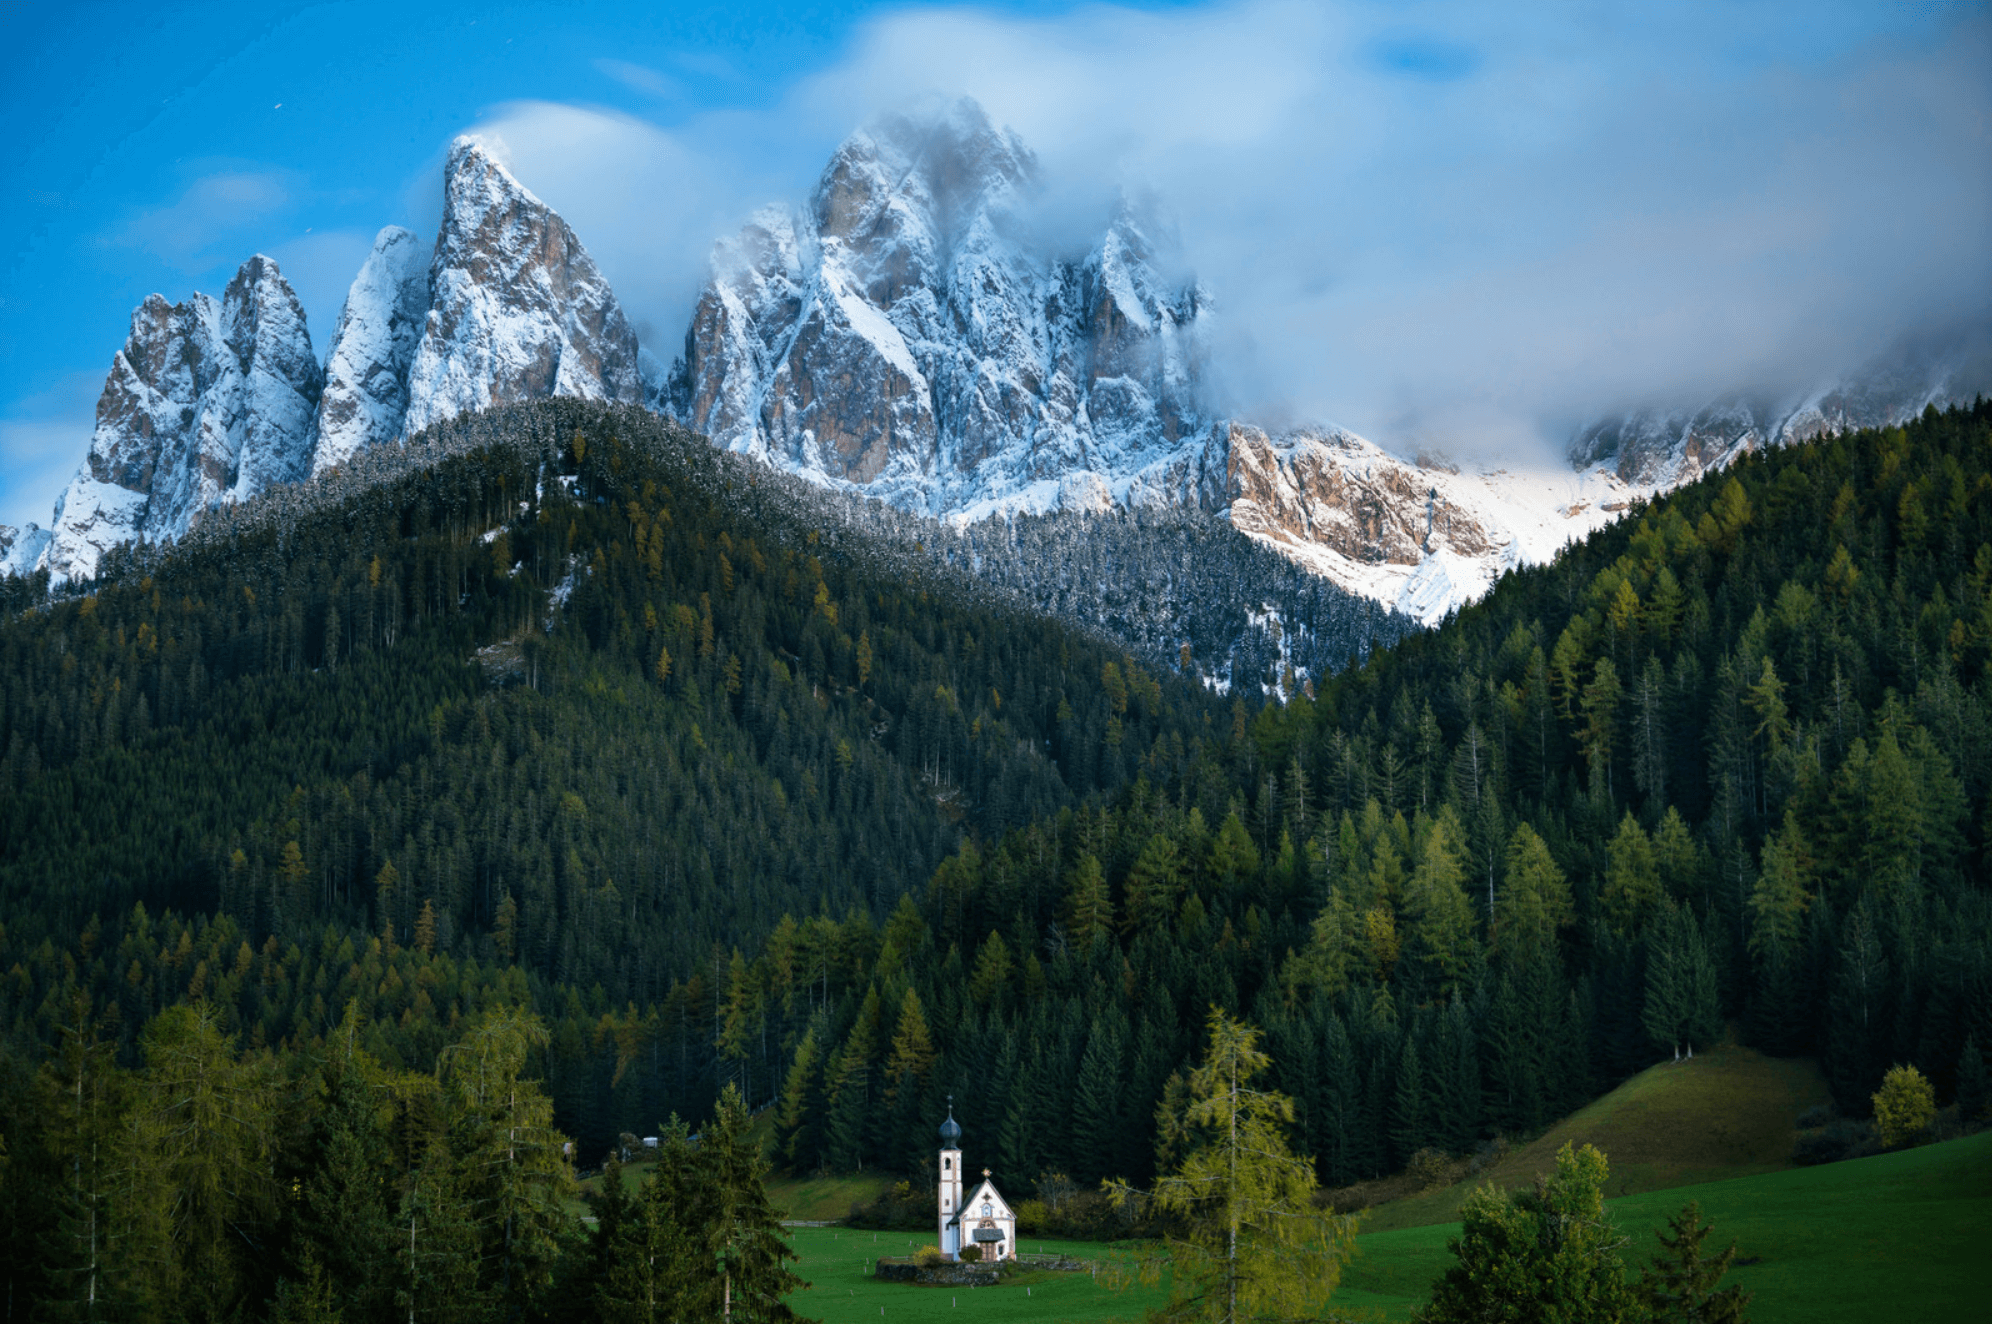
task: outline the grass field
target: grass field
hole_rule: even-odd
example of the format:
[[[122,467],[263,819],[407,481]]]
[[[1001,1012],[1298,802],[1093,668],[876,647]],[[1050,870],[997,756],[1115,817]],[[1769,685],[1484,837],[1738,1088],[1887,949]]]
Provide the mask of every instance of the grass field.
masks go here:
[[[924,1240],[908,1233],[805,1228],[792,1230],[793,1243],[802,1259],[798,1271],[812,1286],[789,1297],[797,1313],[833,1324],[853,1324],[867,1320],[937,1321],[941,1324],[969,1324],[973,1321],[1030,1321],[1041,1324],[1063,1321],[1135,1321],[1163,1298],[1160,1289],[1138,1287],[1119,1293],[1084,1273],[1029,1273],[992,1288],[973,1289],[878,1282],[870,1277],[870,1263],[880,1256],[907,1255]],[[1026,1253],[1059,1252],[1097,1262],[1113,1254],[1102,1244],[1022,1238],[1021,1247]]]
[[[1652,1233],[1690,1198],[1699,1200],[1720,1244],[1738,1242],[1741,1257],[1757,1261],[1732,1271],[1732,1279],[1756,1293],[1750,1316],[1757,1324],[1877,1320],[1964,1321],[1983,1319],[1992,1282],[1992,1131],[1963,1140],[1871,1158],[1614,1198],[1609,1206],[1621,1230],[1633,1239],[1631,1259],[1641,1264],[1657,1247]],[[812,1288],[791,1298],[799,1312],[835,1324],[866,1320],[1001,1321],[1133,1321],[1161,1297],[1154,1289],[1117,1294],[1084,1275],[1037,1274],[1027,1281],[974,1291],[876,1282],[867,1275],[870,1261],[880,1255],[906,1254],[920,1240],[905,1233],[871,1233],[845,1229],[797,1229],[793,1237]],[[1334,1304],[1343,1310],[1403,1321],[1452,1261],[1444,1243],[1458,1228],[1451,1223],[1364,1234]],[[1102,1245],[1045,1241],[1044,1248],[1096,1259],[1111,1253]],[[1023,1249],[1034,1252],[1040,1243],[1026,1237]]]
[[[1750,1317],[1759,1324],[1809,1321],[1982,1320],[1992,1283],[1992,1256],[1986,1246],[1992,1231],[1992,1131],[1959,1141],[1847,1162],[1615,1198],[1608,1205],[1622,1232],[1633,1238],[1632,1255],[1641,1264],[1658,1248],[1652,1233],[1691,1198],[1716,1225],[1712,1242],[1739,1244],[1739,1257],[1759,1261],[1733,1270],[1731,1279],[1756,1293]],[[1445,1246],[1457,1223],[1368,1233],[1336,1299],[1345,1305],[1381,1307],[1389,1319],[1405,1319],[1452,1260]]]
[[[1722,1045],[1688,1062],[1655,1065],[1558,1123],[1532,1142],[1518,1147],[1481,1176],[1448,1187],[1376,1205],[1364,1222],[1376,1232],[1456,1220],[1460,1203],[1477,1184],[1490,1179],[1503,1189],[1516,1189],[1553,1170],[1555,1153],[1567,1141],[1597,1145],[1611,1160],[1610,1196],[1630,1195],[1691,1184],[1780,1171],[1789,1168],[1797,1115],[1829,1098],[1821,1076],[1810,1060],[1769,1058],[1746,1048]]]
[[[853,1204],[868,1203],[884,1192],[892,1183],[887,1177],[870,1174],[860,1174],[855,1176],[798,1178],[770,1177],[766,1184],[770,1201],[786,1218],[800,1220],[841,1220],[849,1214]]]

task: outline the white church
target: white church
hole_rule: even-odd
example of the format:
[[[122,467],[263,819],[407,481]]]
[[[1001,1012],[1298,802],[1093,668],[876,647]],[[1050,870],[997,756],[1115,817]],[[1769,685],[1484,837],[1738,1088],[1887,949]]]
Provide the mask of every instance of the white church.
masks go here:
[[[1015,1214],[990,1180],[988,1168],[982,1170],[982,1181],[965,1201],[963,1197],[964,1177],[960,1144],[961,1128],[952,1117],[951,1101],[948,1116],[940,1128],[939,1209],[939,1246],[945,1260],[960,1261],[964,1247],[979,1246],[983,1262],[996,1262],[1013,1258],[1017,1252]]]

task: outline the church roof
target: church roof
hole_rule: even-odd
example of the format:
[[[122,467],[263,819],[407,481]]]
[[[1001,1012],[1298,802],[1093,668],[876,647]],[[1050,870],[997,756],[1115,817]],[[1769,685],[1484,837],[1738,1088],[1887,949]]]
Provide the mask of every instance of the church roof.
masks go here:
[[[986,1177],[964,1200],[961,1206],[944,1226],[955,1226],[968,1221],[982,1219],[980,1208],[985,1200],[993,1206],[990,1217],[1001,1220],[1013,1220],[1016,1216],[991,1180]]]
[[[962,1132],[960,1126],[953,1118],[951,1104],[947,1118],[941,1126],[939,1132],[944,1148],[959,1149]]]

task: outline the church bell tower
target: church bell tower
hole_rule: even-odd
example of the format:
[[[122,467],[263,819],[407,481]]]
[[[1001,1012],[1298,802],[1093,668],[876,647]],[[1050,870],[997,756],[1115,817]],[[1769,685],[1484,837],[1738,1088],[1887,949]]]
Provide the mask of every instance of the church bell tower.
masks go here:
[[[963,1178],[960,1147],[961,1129],[952,1116],[952,1098],[950,1094],[948,1117],[940,1127],[939,1186],[939,1248],[946,1259],[953,1261],[959,1259],[961,1226],[957,1216],[963,1196]]]

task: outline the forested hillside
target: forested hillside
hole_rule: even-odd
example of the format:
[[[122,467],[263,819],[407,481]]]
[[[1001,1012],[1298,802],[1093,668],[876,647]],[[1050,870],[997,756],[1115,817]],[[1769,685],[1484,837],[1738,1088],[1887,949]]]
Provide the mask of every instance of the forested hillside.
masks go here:
[[[1915,1062],[1949,1094],[1992,1038],[1992,908],[1985,890],[1988,662],[1992,649],[1992,412],[1984,404],[1881,433],[1857,434],[1759,456],[1643,510],[1550,566],[1510,576],[1487,601],[1292,704],[1233,713],[1183,778],[1144,778],[1103,804],[965,846],[890,920],[873,956],[812,976],[810,930],[784,925],[757,957],[734,964],[716,1037],[731,1074],[757,1099],[779,1095],[782,1142],[799,1168],[911,1164],[942,1089],[1001,1172],[1146,1176],[1156,1152],[1151,1120],[1201,1006],[1219,1002],[1264,1025],[1281,1084],[1301,1102],[1301,1132],[1331,1182],[1389,1170],[1426,1145],[1457,1150],[1492,1132],[1527,1132],[1645,1064],[1721,1036],[1726,1021],[1772,1052],[1819,1054],[1841,1106],[1858,1115],[1890,1062]]]
[[[148,557],[91,597],[39,605],[0,626],[0,732],[8,781],[0,871],[12,1096],[83,990],[128,1062],[147,1017],[184,1000],[212,1007],[240,1048],[312,1045],[346,1014],[384,1062],[421,1070],[483,1008],[529,999],[551,1022],[543,1062],[559,1120],[591,1155],[672,1111],[700,1118],[726,1080],[777,1111],[787,1159],[800,1169],[913,1164],[949,1091],[976,1151],[1019,1186],[1042,1174],[1148,1176],[1156,1106],[1212,1002],[1259,1024],[1325,1181],[1389,1170],[1417,1150],[1533,1128],[1648,1062],[1720,1035],[1725,1018],[1774,1052],[1819,1052],[1843,1107],[1857,1111],[1891,1061],[1916,1062],[1948,1098],[1964,1055],[1992,1042],[1992,909],[1984,892],[1992,603],[1992,407],[1764,454],[1644,509],[1550,565],[1508,576],[1486,602],[1283,705],[1228,701],[874,548],[851,530],[805,524],[772,485],[640,415],[553,404],[484,419],[484,443],[321,507],[212,527],[184,551]]]

